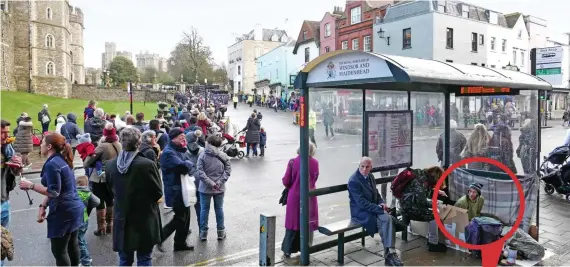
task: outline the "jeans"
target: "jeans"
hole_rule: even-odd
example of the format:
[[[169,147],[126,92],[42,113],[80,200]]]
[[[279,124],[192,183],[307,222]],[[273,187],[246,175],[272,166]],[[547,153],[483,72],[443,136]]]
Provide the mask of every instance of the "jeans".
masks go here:
[[[433,220],[428,222],[428,242],[434,245],[437,245],[439,241],[438,228],[437,223]]]
[[[327,138],[329,134],[329,130],[331,135],[333,138],[334,136],[334,131],[332,126],[332,122],[331,124],[325,123],[324,122],[325,131]]]
[[[152,266],[152,248],[147,251],[136,251],[137,262],[137,266]],[[132,266],[134,262],[134,257],[135,251],[123,252],[125,251],[120,251],[118,252],[119,258],[119,266]]]
[[[56,266],[78,266],[80,262],[80,255],[78,243],[78,232],[77,230],[73,232],[65,234],[64,236],[50,239],[51,243],[51,249],[52,253],[56,260]]]
[[[49,124],[51,123],[47,122],[49,123],[42,123],[42,133],[48,132],[49,128]]]
[[[223,203],[224,199],[224,193],[218,194],[212,194],[200,193],[201,212],[200,219],[200,232],[207,232],[209,228],[208,227],[208,220],[211,200],[213,197],[214,201],[214,208],[217,226],[217,231],[225,230],[224,221]]]
[[[10,221],[10,205],[9,201],[6,201],[1,204],[1,225],[7,229]]]
[[[377,226],[379,234],[382,240],[384,249],[393,248],[395,247],[395,242],[396,234],[394,225],[392,220],[392,216],[386,213],[378,215],[377,216]]]
[[[87,221],[83,223],[83,224],[78,230],[78,242],[80,253],[80,261],[83,266],[91,266],[91,261],[90,254],[88,250],[88,246],[87,241],[85,238],[85,235],[88,229],[88,221]]]
[[[246,151],[248,152],[245,154],[249,155],[250,151],[250,146],[253,151],[253,155],[257,155],[258,154],[257,151],[257,145],[259,144],[255,143],[248,143],[247,146]]]
[[[310,129],[312,128],[309,129],[309,134],[310,140],[316,147],[317,143],[316,145],[315,135],[315,130],[314,128]]]

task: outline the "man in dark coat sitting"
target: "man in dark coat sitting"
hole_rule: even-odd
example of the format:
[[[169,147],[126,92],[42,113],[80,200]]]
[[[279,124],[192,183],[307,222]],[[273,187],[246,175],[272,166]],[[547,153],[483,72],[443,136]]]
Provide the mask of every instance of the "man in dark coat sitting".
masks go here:
[[[385,264],[389,266],[403,266],[395,249],[396,230],[391,215],[387,213],[388,207],[384,202],[376,187],[375,179],[370,172],[372,168],[372,160],[368,157],[363,157],[360,162],[359,168],[349,179],[348,186],[350,205],[351,217],[353,221],[361,224],[369,235],[374,236],[374,234],[379,233],[383,242],[384,250]]]
[[[138,151],[141,143],[141,134],[139,130],[134,128],[123,128],[120,134],[120,138],[123,149],[116,158],[107,162],[105,175],[107,182],[114,192],[114,207],[113,250],[118,252],[119,256],[120,266],[133,266],[135,251],[136,253],[138,266],[152,266],[152,251],[154,246],[162,241],[163,236],[160,212],[157,202],[162,196],[162,185],[159,172],[155,163]]]

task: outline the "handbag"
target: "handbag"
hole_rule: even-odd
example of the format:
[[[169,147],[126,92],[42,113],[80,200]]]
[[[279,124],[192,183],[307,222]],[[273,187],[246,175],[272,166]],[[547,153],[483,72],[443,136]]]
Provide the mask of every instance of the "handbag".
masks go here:
[[[288,194],[289,192],[289,188],[284,188],[281,194],[281,196],[279,200],[279,204],[280,204],[283,206],[287,205]],[[290,175],[292,176],[292,171],[293,159],[290,159],[289,164],[288,162],[288,167],[287,167],[289,171]]]
[[[187,174],[181,176],[182,196],[185,207],[189,207],[192,205],[197,203],[196,192],[196,190],[193,177]]]

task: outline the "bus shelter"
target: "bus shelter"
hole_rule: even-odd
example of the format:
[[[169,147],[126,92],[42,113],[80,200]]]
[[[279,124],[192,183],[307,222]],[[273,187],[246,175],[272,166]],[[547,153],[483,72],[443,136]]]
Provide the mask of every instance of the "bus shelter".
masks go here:
[[[310,105],[309,93],[321,90],[329,91],[341,89],[362,90],[362,156],[369,156],[371,150],[382,150],[382,142],[376,143],[376,135],[382,135],[373,130],[369,123],[371,117],[394,119],[411,123],[414,117],[411,105],[412,93],[426,92],[443,94],[441,109],[444,125],[442,129],[443,143],[443,152],[442,167],[450,166],[450,138],[451,100],[458,97],[503,96],[511,97],[516,96],[526,97],[528,104],[525,105],[530,121],[536,129],[536,157],[532,158],[532,171],[535,175],[540,163],[540,103],[539,96],[552,89],[551,85],[543,80],[525,73],[503,69],[488,68],[480,66],[457,64],[431,60],[347,50],[338,50],[320,56],[307,64],[296,76],[295,87],[300,90],[300,110],[299,121],[300,131],[301,181],[300,186],[301,228],[301,265],[309,265],[309,188],[308,184],[309,176],[308,164],[309,160],[309,130],[308,126]],[[395,91],[407,94],[407,110],[386,111],[380,114],[367,111],[366,95],[367,91]],[[401,150],[399,156],[387,159],[382,163],[373,162],[373,172],[412,166],[413,145],[408,148]],[[538,215],[538,199],[535,211]],[[409,126],[409,132],[413,131],[413,126]],[[400,132],[403,124],[398,127]]]

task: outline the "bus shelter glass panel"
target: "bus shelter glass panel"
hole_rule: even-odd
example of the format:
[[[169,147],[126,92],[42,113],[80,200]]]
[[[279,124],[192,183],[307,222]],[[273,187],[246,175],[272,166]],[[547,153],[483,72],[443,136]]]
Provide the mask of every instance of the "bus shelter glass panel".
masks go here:
[[[451,132],[450,156],[451,164],[464,158],[475,157],[486,157],[498,160],[505,165],[515,173],[521,175],[536,172],[536,165],[538,146],[538,122],[537,118],[538,100],[538,91],[525,90],[518,95],[469,96],[461,96],[455,97],[452,93],[452,111],[456,105],[458,112],[457,116],[452,112],[452,117],[457,123],[457,130]],[[466,166],[471,169],[477,169],[499,171],[496,167],[478,163],[474,163]]]
[[[442,132],[445,127],[444,114],[444,93],[411,92],[411,109],[414,115],[413,140],[413,168],[425,168],[435,166],[439,166],[443,163],[438,160],[438,154],[436,150],[438,141]]]
[[[317,187],[324,187],[347,183],[348,179],[357,169],[359,160],[362,155],[362,141],[361,134],[363,113],[362,115],[362,90],[326,89],[309,89],[309,100],[310,107],[317,117],[317,122],[314,132],[314,140],[317,146],[317,150],[315,158],[319,161],[320,170],[319,179]],[[338,198],[338,193],[319,197],[319,201],[328,197]],[[326,121],[324,116],[329,116]]]

